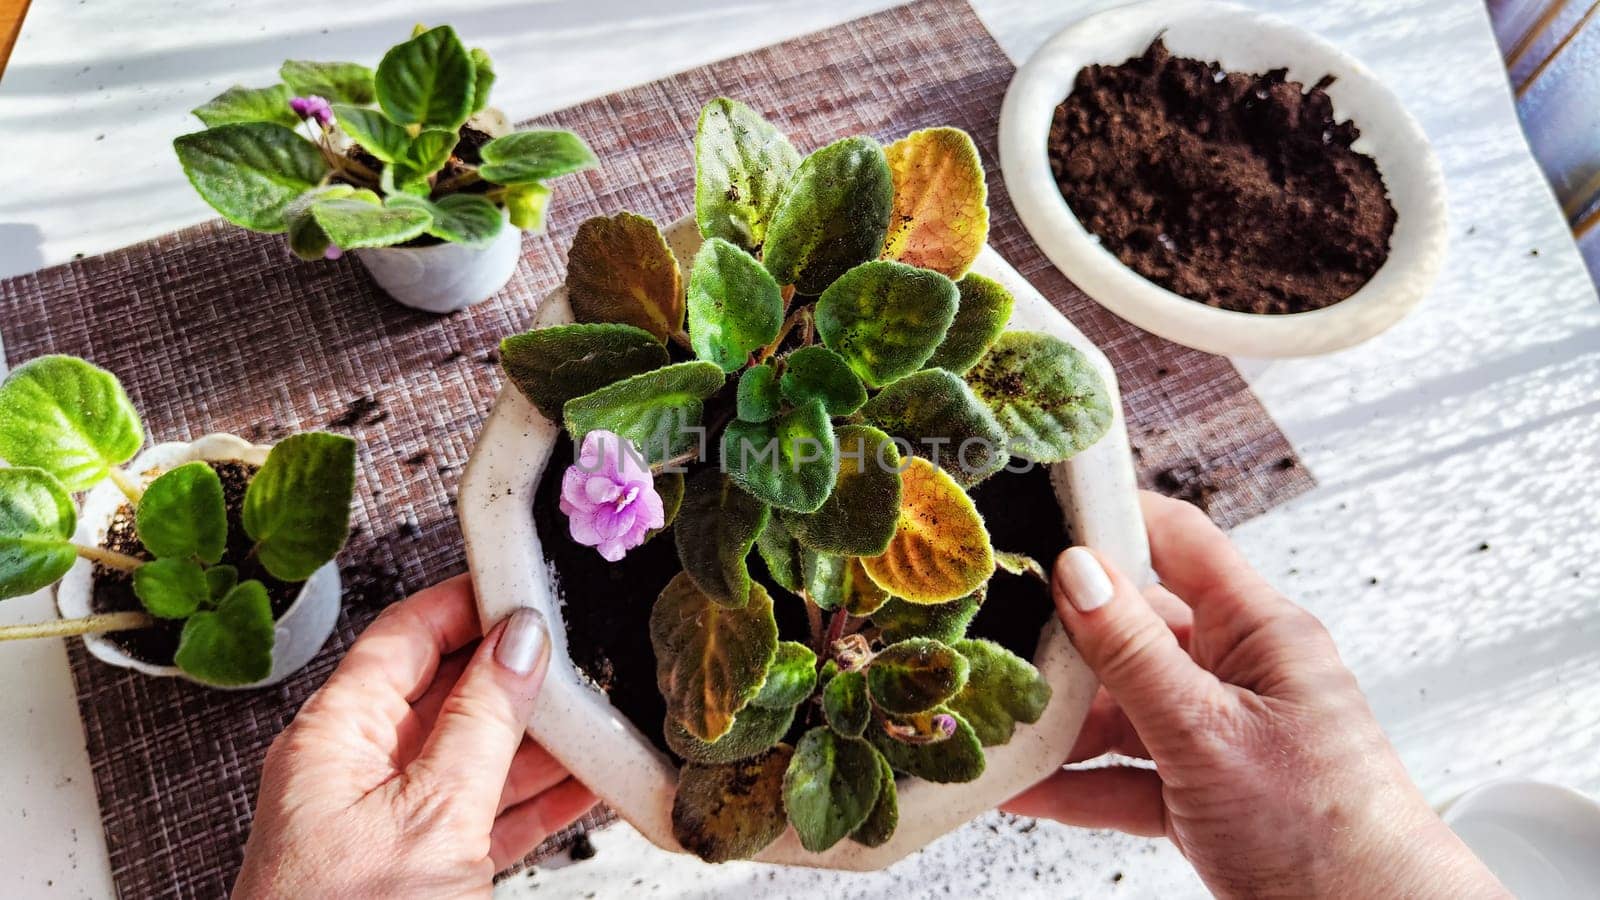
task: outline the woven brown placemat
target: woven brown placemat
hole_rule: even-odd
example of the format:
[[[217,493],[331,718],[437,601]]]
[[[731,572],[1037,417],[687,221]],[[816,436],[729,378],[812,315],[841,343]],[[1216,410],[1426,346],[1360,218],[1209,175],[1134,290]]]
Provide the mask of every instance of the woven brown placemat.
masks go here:
[[[13,361],[59,351],[86,356],[120,375],[156,440],[181,440],[221,430],[264,442],[299,429],[328,428],[353,434],[362,444],[353,540],[344,555],[345,608],[334,637],[310,668],[275,688],[246,693],[212,692],[175,680],[152,679],[96,663],[73,641],[69,648],[115,882],[122,897],[219,897],[238,870],[265,748],[383,604],[465,568],[454,508],[458,474],[501,380],[491,351],[500,337],[527,327],[538,299],[562,279],[566,246],[583,218],[627,207],[669,222],[692,206],[691,136],[702,101],[720,94],[742,97],[785,129],[803,150],[858,131],[890,140],[921,126],[952,124],[972,132],[990,169],[993,244],[1107,353],[1118,370],[1142,477],[1149,485],[1202,500],[1219,522],[1234,524],[1311,486],[1287,442],[1228,361],[1178,347],[1128,326],[1088,300],[1051,267],[1020,226],[996,170],[996,115],[1013,67],[963,0],[927,0],[593,101],[538,120],[582,133],[604,161],[604,169],[561,181],[550,234],[525,239],[523,265],[496,299],[444,319],[406,310],[381,296],[354,260],[309,265],[290,259],[282,241],[211,222],[119,251],[0,282],[0,317]],[[570,833],[546,843],[545,852],[565,845]]]

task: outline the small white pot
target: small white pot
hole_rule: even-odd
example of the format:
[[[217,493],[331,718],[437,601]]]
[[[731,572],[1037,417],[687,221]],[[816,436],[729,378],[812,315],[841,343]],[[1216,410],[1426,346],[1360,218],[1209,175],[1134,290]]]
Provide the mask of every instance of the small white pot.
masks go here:
[[[484,629],[525,605],[539,609],[550,625],[554,654],[529,732],[621,816],[661,848],[683,853],[672,832],[671,813],[678,770],[603,694],[583,680],[568,656],[562,604],[533,521],[533,498],[560,430],[509,384],[504,387],[479,436],[462,478],[458,510]],[[1079,656],[1054,616],[1042,631],[1034,661],[1054,692],[1039,723],[1019,726],[1008,745],[986,748],[987,770],[973,783],[943,785],[906,777],[899,782],[899,825],[891,840],[875,849],[844,840],[823,854],[805,851],[792,828],[757,857],[759,861],[845,870],[873,870],[885,867],[1058,770],[1074,742],[1098,684]],[[1149,557],[1127,434],[1114,374],[1105,357],[994,251],[986,246],[973,270],[1001,282],[1016,298],[1011,327],[1054,334],[1087,354],[1105,379],[1116,412],[1109,432],[1096,445],[1050,470],[1058,498],[1076,540],[1106,552],[1125,571],[1139,575],[1149,571]],[[683,266],[689,266],[701,240],[691,216],[666,228],[666,238]],[[533,327],[545,327],[573,321],[564,287],[544,299]],[[568,586],[576,603],[583,586]]]
[[[353,252],[378,284],[389,296],[406,306],[437,314],[452,313],[484,301],[501,289],[511,277],[521,256],[521,232],[506,221],[493,241],[486,247],[478,249],[448,242],[425,247],[393,247],[357,249]]]
[[[340,609],[341,579],[337,565],[332,561],[319,568],[302,586],[299,597],[276,622],[271,675],[256,683],[220,689],[253,689],[278,683],[308,664],[330,636]],[[154,445],[140,454],[128,468],[147,484],[162,472],[192,461],[236,461],[258,466],[264,463],[271,447],[252,444],[229,434],[210,434],[189,443],[170,442]],[[104,540],[112,518],[128,499],[107,479],[89,491],[83,500],[74,541],[96,547]],[[92,615],[93,564],[80,558],[56,587],[57,606],[64,619]],[[104,635],[86,635],[83,639],[89,653],[103,662],[158,677],[178,676],[204,685],[175,666],[154,665],[133,657]]]

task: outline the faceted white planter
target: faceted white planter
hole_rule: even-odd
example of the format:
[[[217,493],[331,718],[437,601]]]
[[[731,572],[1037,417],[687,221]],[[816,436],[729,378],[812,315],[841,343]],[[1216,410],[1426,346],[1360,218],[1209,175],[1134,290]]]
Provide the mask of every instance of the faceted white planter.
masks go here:
[[[308,664],[330,636],[340,609],[341,579],[337,564],[331,561],[317,570],[303,585],[299,597],[275,624],[272,673],[261,681],[248,685],[221,687],[200,682],[174,666],[159,666],[134,658],[105,635],[86,635],[83,639],[89,654],[106,663],[157,677],[180,677],[216,689],[253,689],[278,683]],[[144,483],[150,482],[162,472],[195,460],[214,462],[237,461],[256,466],[264,464],[271,447],[253,444],[228,434],[211,434],[189,443],[170,442],[154,445],[140,454],[127,469]],[[107,479],[88,492],[84,498],[74,539],[78,543],[97,547],[103,541],[113,516],[128,499]],[[92,614],[93,563],[80,558],[56,588],[57,606],[63,618],[75,618]]]
[[[447,242],[425,247],[391,247],[358,249],[353,252],[381,288],[392,298],[406,306],[437,314],[455,312],[486,300],[507,283],[521,256],[521,231],[506,221],[491,244],[480,249]]]
[[[560,430],[509,384],[503,388],[481,432],[463,476],[459,499],[460,518],[483,624],[487,628],[524,604],[540,610],[550,624],[554,650],[550,671],[529,730],[531,735],[634,827],[662,848],[683,853],[672,833],[671,810],[678,770],[596,689],[583,681],[569,658],[561,602],[534,525],[531,503]],[[899,780],[900,823],[891,841],[874,849],[846,840],[821,855],[803,850],[792,828],[756,858],[760,861],[848,870],[880,870],[1049,775],[1060,766],[1076,738],[1098,683],[1073,648],[1054,616],[1042,631],[1034,662],[1053,687],[1052,699],[1038,724],[1020,726],[1007,746],[986,748],[987,768],[976,782],[942,785],[904,777]],[[1149,558],[1130,451],[1114,374],[1104,356],[991,248],[985,248],[973,270],[1001,282],[1017,298],[1010,328],[1052,333],[1090,355],[1110,388],[1115,416],[1109,433],[1095,445],[1051,472],[1061,506],[1077,540],[1109,554],[1127,573],[1147,573]],[[686,270],[701,240],[691,217],[667,228],[667,240]],[[573,318],[564,288],[543,300],[534,328],[569,322]],[[571,589],[579,602],[583,585]]]

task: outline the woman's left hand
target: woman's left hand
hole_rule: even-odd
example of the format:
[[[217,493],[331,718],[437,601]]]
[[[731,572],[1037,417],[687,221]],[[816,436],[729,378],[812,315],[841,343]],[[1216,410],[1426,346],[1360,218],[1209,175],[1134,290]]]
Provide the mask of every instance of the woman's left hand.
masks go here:
[[[240,898],[379,896],[387,898],[489,896],[494,874],[521,858],[551,834],[578,818],[596,802],[594,796],[524,732],[549,662],[549,637],[542,616],[530,609],[520,610],[478,642],[479,624],[469,580],[461,575],[387,608],[358,639],[323,687],[311,697],[267,753],[254,822],[233,896]]]

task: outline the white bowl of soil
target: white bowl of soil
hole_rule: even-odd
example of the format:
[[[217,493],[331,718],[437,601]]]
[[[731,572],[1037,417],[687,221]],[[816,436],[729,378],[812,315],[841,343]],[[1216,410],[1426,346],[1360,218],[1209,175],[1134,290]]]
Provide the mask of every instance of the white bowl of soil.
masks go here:
[[[656,594],[680,568],[672,535],[663,535],[637,548],[619,564],[607,564],[590,548],[579,548],[567,538],[565,517],[553,509],[562,465],[570,456],[570,441],[512,385],[504,386],[480,434],[462,478],[458,511],[484,629],[525,605],[539,610],[551,626],[553,661],[528,732],[645,837],[666,850],[684,852],[673,835],[671,813],[679,766],[645,731],[658,733],[665,708],[659,700],[645,621]],[[972,270],[1001,282],[1016,298],[1010,328],[1049,333],[1074,345],[1094,361],[1108,387],[1115,416],[1106,436],[1070,461],[1027,475],[996,475],[979,492],[1007,478],[1030,478],[988,517],[997,547],[1036,552],[1049,564],[1068,539],[1103,550],[1128,572],[1149,572],[1149,557],[1126,429],[1113,371],[1103,354],[991,248],[985,248]],[[847,840],[820,854],[803,850],[792,828],[755,858],[765,862],[850,870],[881,869],[1056,771],[1072,746],[1097,685],[1053,614],[1042,586],[1031,583],[1039,598],[1012,649],[1032,658],[1054,691],[1039,723],[1019,726],[1009,744],[986,748],[987,766],[981,778],[965,784],[934,784],[906,777],[899,780],[899,826],[890,841],[874,849]],[[688,267],[701,240],[691,216],[669,226],[664,234],[681,264]],[[548,327],[573,321],[565,288],[544,298],[532,327]],[[597,636],[610,640],[604,664],[583,672],[573,658]],[[1011,614],[995,583],[978,620],[992,611],[1003,619]],[[629,719],[619,690],[657,710]],[[594,634],[607,604],[635,622],[612,621],[605,634]],[[1040,549],[1018,544],[1045,535]],[[617,703],[596,685],[608,681]]]
[[[219,689],[253,689],[278,683],[307,665],[330,636],[340,610],[341,580],[337,564],[329,561],[302,584],[276,619],[272,669],[269,677],[252,684]],[[83,637],[87,651],[100,661],[155,677],[179,677],[215,688],[188,675],[169,661],[182,623],[167,622],[150,629],[112,634],[91,634]],[[225,434],[211,434],[188,443],[168,442],[148,447],[127,468],[144,485],[171,468],[198,460],[220,466],[236,462],[255,469],[264,463],[271,448]],[[105,546],[109,533],[127,528],[116,523],[127,518],[128,500],[108,479],[87,492],[80,511],[74,541],[85,546]],[[117,577],[81,557],[56,588],[58,610],[65,619],[121,610],[104,607],[104,598],[96,599],[98,580]],[[257,577],[268,583],[276,615],[285,599],[270,577],[241,568],[242,578]],[[229,504],[230,535],[237,522],[237,509]],[[225,562],[236,562],[231,546]],[[112,547],[129,553],[130,547]],[[225,496],[229,489],[225,475]]]
[[[1448,239],[1442,169],[1420,126],[1374,73],[1327,41],[1273,17],[1226,3],[1152,0],[1091,15],[1050,38],[1018,72],[1007,93],[1000,117],[1000,151],[1003,173],[1011,198],[1034,239],[1063,273],[1097,302],[1135,325],[1179,343],[1213,353],[1265,357],[1303,356],[1335,351],[1371,338],[1401,319],[1430,289],[1442,264]],[[1172,291],[1125,264],[1073,211],[1053,170],[1049,145],[1056,109],[1074,91],[1080,72],[1090,65],[1117,66],[1144,54],[1158,37],[1173,56],[1219,64],[1223,72],[1263,74],[1280,68],[1306,91],[1333,76],[1326,89],[1336,121],[1353,123],[1361,136],[1348,148],[1374,162],[1395,214],[1386,257],[1366,281],[1344,299],[1309,311],[1281,313],[1247,312],[1207,304]],[[1175,261],[1191,251],[1163,232],[1153,236]],[[1152,276],[1169,284],[1197,284],[1152,269]],[[1261,289],[1264,278],[1243,279],[1244,289]],[[1293,281],[1274,280],[1274,288],[1294,288]],[[1126,204],[1144,214],[1135,197],[1126,197]],[[1298,249],[1288,246],[1284,257],[1294,260]],[[1146,257],[1160,259],[1161,250],[1152,250]],[[1166,198],[1180,207],[1182,196]]]

